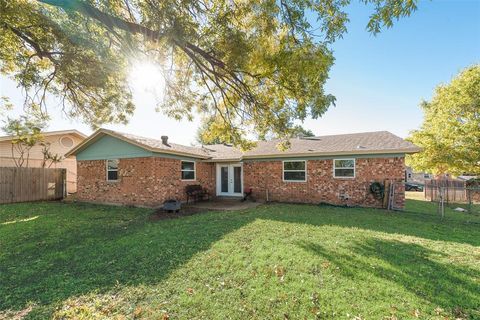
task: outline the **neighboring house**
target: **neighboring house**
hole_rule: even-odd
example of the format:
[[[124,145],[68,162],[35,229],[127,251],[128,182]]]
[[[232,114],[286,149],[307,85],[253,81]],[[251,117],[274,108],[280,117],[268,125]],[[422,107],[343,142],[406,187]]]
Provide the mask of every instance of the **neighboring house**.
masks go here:
[[[428,173],[422,172],[414,172],[412,168],[407,166],[405,172],[405,181],[408,183],[418,184],[421,185],[425,185],[425,180],[429,180],[434,178],[434,175]]]
[[[254,197],[263,200],[287,202],[314,203],[324,202],[333,204],[381,207],[383,202],[375,198],[369,191],[372,182],[389,180],[396,183],[396,207],[404,207],[404,154],[421,151],[414,145],[386,131],[291,139],[291,148],[282,152],[277,149],[278,141],[259,141],[256,147],[246,153],[228,145],[211,145],[200,147],[185,146],[169,142],[167,136],[162,136],[162,140],[151,139],[104,129],[100,129],[66,155],[76,155],[78,177],[77,184],[78,188],[77,199],[81,201],[146,206],[159,206],[167,199],[186,200],[185,187],[192,184],[198,184],[207,189],[213,196],[242,196],[245,189],[252,188]]]
[[[49,161],[46,166],[52,168],[65,168],[67,172],[67,192],[69,193],[76,192],[76,175],[77,169],[75,157],[65,157],[65,154],[70,150],[82,142],[87,136],[76,130],[65,130],[63,131],[54,131],[42,133],[44,137],[44,142],[50,145],[50,150],[52,154],[57,154],[63,157],[62,162],[50,164]],[[0,167],[12,167],[16,166],[14,159],[12,157],[12,136],[4,136],[0,138]],[[39,143],[30,149],[28,164],[28,167],[42,167],[44,156],[42,152],[42,147]],[[19,156],[16,152],[14,155],[15,159]]]
[[[457,177],[457,179],[465,181],[468,181],[473,179],[477,179],[480,177],[472,174],[463,174],[465,175],[461,175]]]

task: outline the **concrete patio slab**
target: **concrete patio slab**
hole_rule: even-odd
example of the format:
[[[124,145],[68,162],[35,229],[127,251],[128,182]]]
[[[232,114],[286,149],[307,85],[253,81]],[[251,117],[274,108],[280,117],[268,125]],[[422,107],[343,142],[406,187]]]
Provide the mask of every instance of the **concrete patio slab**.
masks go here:
[[[212,199],[214,200],[195,202],[197,203],[184,204],[183,207],[187,207],[192,208],[209,210],[228,211],[233,211],[250,209],[255,208],[264,203],[262,202],[253,202],[248,200],[243,202],[239,199]]]

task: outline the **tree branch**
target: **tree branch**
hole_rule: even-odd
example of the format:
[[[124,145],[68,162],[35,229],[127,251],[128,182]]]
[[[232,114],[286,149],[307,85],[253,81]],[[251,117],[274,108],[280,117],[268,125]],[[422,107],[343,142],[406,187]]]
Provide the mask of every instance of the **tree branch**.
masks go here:
[[[54,51],[49,51],[43,50],[36,40],[32,37],[27,34],[29,32],[23,32],[20,30],[4,22],[3,26],[11,31],[21,39],[24,41],[34,49],[35,53],[33,56],[37,55],[40,59],[47,58],[50,60],[54,63],[56,62],[53,57],[53,55],[62,54],[62,52]]]
[[[136,23],[127,21],[123,19],[101,11],[88,3],[80,0],[36,0],[42,3],[58,7],[70,12],[76,12],[95,19],[111,29],[115,27],[133,34],[141,34],[150,40],[157,41],[167,35],[160,32],[152,30]]]

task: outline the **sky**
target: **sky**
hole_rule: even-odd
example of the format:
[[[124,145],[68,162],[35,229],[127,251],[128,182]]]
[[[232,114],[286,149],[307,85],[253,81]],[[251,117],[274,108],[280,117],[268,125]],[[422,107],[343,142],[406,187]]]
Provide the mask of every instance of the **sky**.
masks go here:
[[[417,10],[412,16],[398,20],[391,29],[385,29],[375,37],[365,29],[371,9],[358,1],[353,3],[348,9],[350,21],[347,34],[333,45],[335,64],[332,68],[325,90],[336,97],[336,106],[330,108],[321,119],[307,119],[302,125],[317,135],[337,134],[385,130],[406,138],[410,131],[420,127],[423,116],[419,104],[424,99],[430,99],[437,85],[448,82],[465,67],[480,62],[480,0],[438,0],[428,1],[422,0]],[[137,107],[136,112],[127,125],[105,125],[106,128],[154,138],[166,135],[170,136],[170,141],[187,145],[194,142],[199,120],[190,121],[176,121],[154,110],[156,98],[151,88],[143,89],[141,84],[142,74],[138,70],[134,78],[139,81],[134,87],[134,102]],[[92,133],[92,129],[78,120],[65,118],[54,99],[49,99],[49,113],[53,117],[48,130],[76,129],[87,134]],[[14,82],[4,77],[0,77],[0,96],[8,96],[15,105],[20,106],[23,100],[21,91]],[[18,107],[8,115],[15,116],[21,113],[22,108]],[[162,81],[158,79],[148,84],[151,86]]]

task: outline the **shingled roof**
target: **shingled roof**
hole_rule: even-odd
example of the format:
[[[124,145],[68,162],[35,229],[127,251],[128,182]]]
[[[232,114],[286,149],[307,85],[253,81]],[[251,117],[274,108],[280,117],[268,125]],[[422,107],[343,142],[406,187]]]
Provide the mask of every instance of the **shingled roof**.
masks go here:
[[[281,152],[278,147],[281,140],[259,141],[253,149],[244,152],[232,146],[220,144],[199,147],[187,146],[168,142],[166,145],[162,140],[153,139],[106,129],[100,129],[76,148],[72,150],[67,154],[74,154],[91,143],[100,135],[107,134],[154,152],[182,155],[213,161],[232,161],[245,159],[301,157],[316,156],[339,156],[344,155],[414,153],[422,150],[418,147],[387,131],[370,132],[302,138],[294,138],[290,140],[290,148]]]
[[[161,152],[166,152],[164,151],[175,153],[188,154],[194,156],[206,157],[210,157],[208,153],[202,148],[195,147],[191,146],[187,146],[168,142],[165,145],[162,140],[154,139],[116,131],[108,130],[110,132],[123,137],[130,141],[134,141],[141,145],[149,147],[152,151]]]
[[[414,153],[422,150],[413,144],[387,131],[380,131],[376,132],[369,132],[349,134],[332,135],[304,138],[295,138],[290,140],[291,147],[284,151],[279,151],[277,147],[281,140],[263,141],[259,141],[256,147],[244,153],[243,158],[259,158],[277,156],[316,155],[320,156],[322,155],[365,154],[402,153]]]

